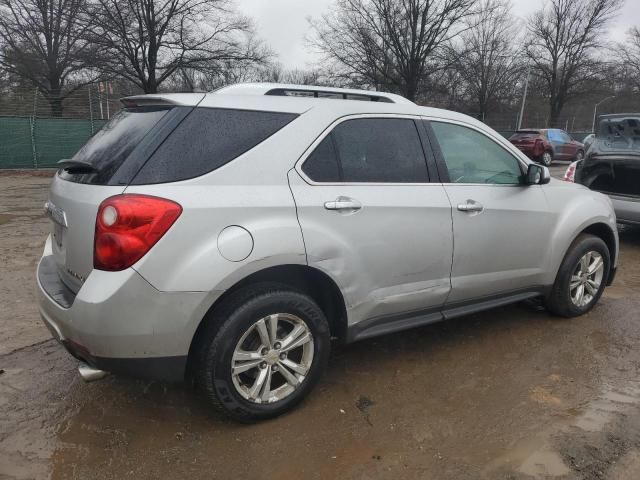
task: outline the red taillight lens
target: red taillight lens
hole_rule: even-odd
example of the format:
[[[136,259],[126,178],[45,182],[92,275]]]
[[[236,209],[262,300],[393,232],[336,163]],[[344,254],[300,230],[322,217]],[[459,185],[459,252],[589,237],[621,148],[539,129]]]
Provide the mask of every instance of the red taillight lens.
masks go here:
[[[154,244],[161,238],[181,214],[183,208],[178,204],[169,200],[151,196],[132,194],[122,194],[104,200],[99,207],[96,220],[94,244],[94,268],[109,271],[119,271],[131,266],[149,251]]]
[[[578,162],[577,161],[570,164],[565,173],[563,180],[569,182],[574,182],[575,180],[575,173]]]

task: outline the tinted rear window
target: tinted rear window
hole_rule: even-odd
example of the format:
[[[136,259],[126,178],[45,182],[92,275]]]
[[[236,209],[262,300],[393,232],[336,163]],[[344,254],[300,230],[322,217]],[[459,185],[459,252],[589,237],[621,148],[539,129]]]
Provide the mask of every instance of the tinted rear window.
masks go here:
[[[310,179],[317,182],[380,183],[425,183],[429,181],[425,159],[416,125],[413,120],[390,118],[370,118],[349,120],[340,123],[316,148],[303,164],[302,170]]]
[[[293,120],[298,115],[288,113],[210,108],[196,108],[157,149],[133,180],[133,184],[165,183],[197,177],[221,167],[265,140]]]
[[[537,137],[540,135],[540,132],[517,132],[511,136],[510,139],[512,140],[529,139]]]
[[[89,164],[95,168],[96,172],[75,174],[67,172],[62,172],[63,177],[81,183],[107,184],[113,175],[142,140],[171,108],[167,107],[145,107],[143,108],[128,108],[121,110],[100,130],[71,158],[74,160]]]

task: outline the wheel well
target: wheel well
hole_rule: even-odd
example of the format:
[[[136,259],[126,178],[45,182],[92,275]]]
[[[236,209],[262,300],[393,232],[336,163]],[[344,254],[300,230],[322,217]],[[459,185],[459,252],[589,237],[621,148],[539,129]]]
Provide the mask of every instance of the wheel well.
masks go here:
[[[608,248],[610,253],[611,258],[611,262],[610,269],[613,268],[613,260],[616,255],[616,247],[615,236],[613,232],[609,226],[605,224],[601,223],[591,225],[584,229],[581,233],[591,234],[600,238],[604,241]]]
[[[346,339],[347,323],[347,317],[345,301],[339,288],[329,276],[317,269],[304,265],[295,265],[291,264],[272,267],[253,273],[235,284],[221,295],[208,310],[196,331],[192,340],[189,355],[191,362],[198,347],[198,341],[208,325],[208,319],[211,318],[210,313],[224,303],[226,299],[239,290],[257,283],[273,283],[280,284],[299,292],[306,294],[312,298],[322,310],[329,323],[330,332],[331,336],[342,340]]]

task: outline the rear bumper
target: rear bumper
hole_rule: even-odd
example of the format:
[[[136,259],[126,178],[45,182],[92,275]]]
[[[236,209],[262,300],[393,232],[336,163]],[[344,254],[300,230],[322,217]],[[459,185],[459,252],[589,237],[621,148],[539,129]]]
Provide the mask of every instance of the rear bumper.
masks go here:
[[[199,323],[214,299],[205,292],[162,292],[155,289],[133,269],[116,272],[93,271],[68,305],[56,299],[61,289],[59,277],[48,272],[49,263],[54,259],[46,253],[39,262],[37,277],[37,295],[40,314],[45,324],[55,338],[75,357],[98,369],[123,375],[172,381],[183,379],[191,341]]]
[[[619,223],[640,224],[640,197],[628,197],[608,194],[611,200],[616,214],[617,220]]]

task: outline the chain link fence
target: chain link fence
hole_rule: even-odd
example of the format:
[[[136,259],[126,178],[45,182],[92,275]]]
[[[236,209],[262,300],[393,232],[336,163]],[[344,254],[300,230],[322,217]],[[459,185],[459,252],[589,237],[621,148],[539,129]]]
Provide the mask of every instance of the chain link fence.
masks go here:
[[[37,89],[22,89],[0,92],[0,169],[31,168],[53,167],[61,159],[70,157],[121,108],[119,99],[132,93],[130,92],[114,92],[109,84],[102,83],[86,86],[76,90],[62,100],[62,116],[54,116],[52,105]]]
[[[53,116],[54,108],[38,90],[31,88],[0,90],[0,169],[53,167],[60,159],[69,158],[121,108],[120,98],[137,93],[118,88],[109,83],[99,83],[85,86],[75,91],[63,99],[61,116]],[[577,102],[552,126],[568,131],[574,139],[581,141],[590,133],[593,120],[594,99],[588,98]],[[519,104],[512,109],[490,113],[484,118],[473,115],[498,131],[507,138],[518,128]],[[533,98],[528,100],[522,124],[525,128],[543,127],[549,122],[544,113],[546,106]],[[614,113],[624,111],[640,111],[640,96],[632,95],[628,97],[621,96],[607,103],[598,113]]]

